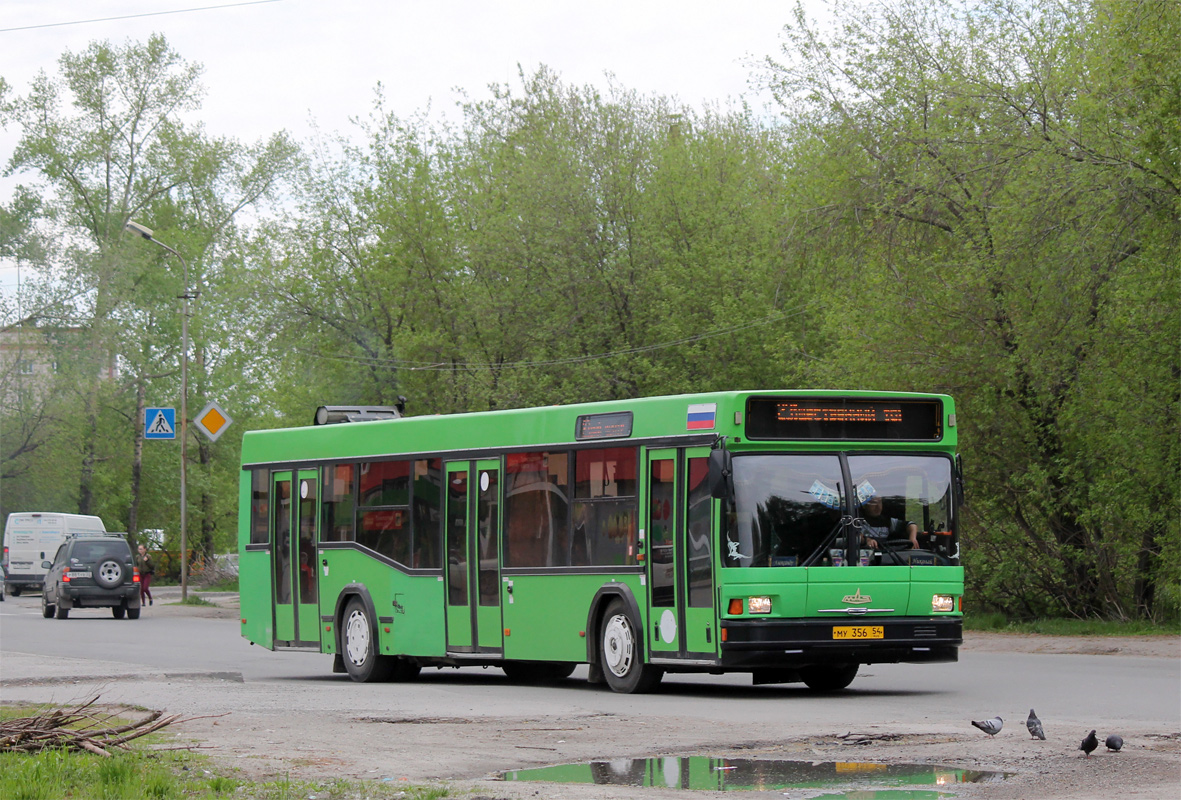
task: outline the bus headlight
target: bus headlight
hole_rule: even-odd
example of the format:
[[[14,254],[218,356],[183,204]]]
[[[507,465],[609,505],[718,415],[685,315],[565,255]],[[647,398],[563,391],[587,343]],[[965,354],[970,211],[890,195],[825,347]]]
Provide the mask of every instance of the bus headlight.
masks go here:
[[[932,612],[950,612],[954,610],[954,595],[935,594],[932,599]]]
[[[753,596],[748,599],[748,610],[750,614],[767,614],[771,613],[771,598],[768,596]]]

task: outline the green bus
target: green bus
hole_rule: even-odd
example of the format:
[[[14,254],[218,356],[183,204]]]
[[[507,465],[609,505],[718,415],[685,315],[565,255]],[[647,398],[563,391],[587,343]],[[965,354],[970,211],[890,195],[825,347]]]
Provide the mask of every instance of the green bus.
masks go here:
[[[333,669],[358,681],[411,680],[425,667],[496,666],[517,681],[559,680],[586,663],[589,680],[626,693],[652,690],[667,672],[750,672],[754,683],[801,682],[821,692],[844,689],[862,664],[956,661],[962,638],[963,577],[957,531],[962,486],[953,400],[938,394],[811,391],[734,391],[450,415],[405,417],[400,407],[321,407],[309,427],[248,432],[243,439],[239,535],[242,636],[269,649],[333,654]]]

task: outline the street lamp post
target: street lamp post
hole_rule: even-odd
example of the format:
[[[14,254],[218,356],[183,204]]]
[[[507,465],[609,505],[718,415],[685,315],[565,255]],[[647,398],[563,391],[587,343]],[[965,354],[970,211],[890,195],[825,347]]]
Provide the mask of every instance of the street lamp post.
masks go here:
[[[177,250],[154,238],[152,230],[131,220],[126,223],[126,229],[158,245],[177,257],[181,261],[184,271],[183,293],[179,297],[182,301],[182,343],[181,366],[180,430],[181,444],[180,483],[180,538],[181,560],[181,601],[187,600],[187,582],[188,576],[187,553],[187,374],[189,341],[188,336],[188,302],[190,298],[188,283],[188,267],[186,261]]]

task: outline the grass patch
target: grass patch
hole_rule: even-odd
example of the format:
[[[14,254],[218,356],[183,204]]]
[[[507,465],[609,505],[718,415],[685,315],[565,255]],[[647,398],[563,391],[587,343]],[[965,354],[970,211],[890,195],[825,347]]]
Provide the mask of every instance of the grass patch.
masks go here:
[[[234,578],[224,579],[203,588],[204,591],[217,592],[239,592],[239,582],[237,577]]]
[[[1011,620],[1001,613],[982,613],[978,614],[966,614],[964,618],[964,629],[971,631],[1019,633],[1059,636],[1114,636],[1149,635],[1181,635],[1181,621],[1177,620],[1161,623],[1139,620],[1122,622],[1109,620],[1052,618],[1029,620]]]
[[[51,750],[34,754],[0,753],[0,772],[5,800],[62,800],[66,798],[92,798],[98,800],[219,800],[226,798],[253,800],[305,800],[310,797],[322,800],[435,800],[451,796],[447,787],[424,787],[399,783],[344,781],[298,781],[285,776],[276,780],[256,782],[219,775],[210,770],[205,756],[184,751],[166,751],[121,753],[106,759],[92,754]]]
[[[152,743],[176,746],[175,738],[155,732],[141,738],[146,746],[128,751],[114,751],[110,758],[88,752],[51,749],[34,752],[0,752],[0,797],[4,800],[188,800],[353,800],[438,800],[452,796],[447,786],[415,786],[402,781],[297,781],[286,775],[267,781],[245,780],[215,771],[208,756],[187,750],[151,750]],[[22,703],[0,705],[0,720],[18,719],[51,710],[54,706]]]
[[[186,599],[178,601],[174,604],[192,606],[216,606],[216,604],[205,599],[194,593],[189,595]]]

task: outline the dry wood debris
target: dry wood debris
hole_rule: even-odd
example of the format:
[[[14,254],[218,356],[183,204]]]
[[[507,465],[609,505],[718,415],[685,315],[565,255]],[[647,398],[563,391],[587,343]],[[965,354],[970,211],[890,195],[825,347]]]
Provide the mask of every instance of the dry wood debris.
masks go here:
[[[101,712],[95,706],[100,696],[95,696],[88,701],[68,708],[46,710],[27,717],[0,720],[0,752],[36,752],[48,749],[83,750],[109,757],[112,749],[129,750],[127,742],[158,730],[181,720],[181,715],[164,716],[160,711],[147,712],[140,720],[129,722],[119,719],[113,714]]]

